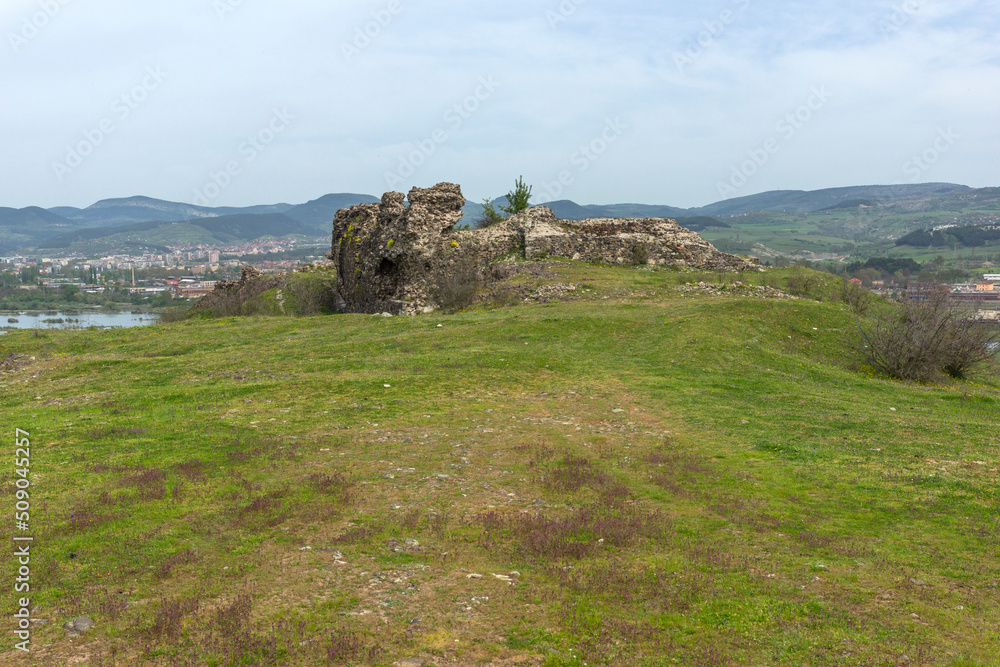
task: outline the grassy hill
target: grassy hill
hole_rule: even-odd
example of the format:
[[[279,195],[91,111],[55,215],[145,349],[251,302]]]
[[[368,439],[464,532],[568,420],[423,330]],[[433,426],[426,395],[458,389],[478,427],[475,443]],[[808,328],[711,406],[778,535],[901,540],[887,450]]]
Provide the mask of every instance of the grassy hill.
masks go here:
[[[386,665],[409,657],[440,665],[861,665],[992,665],[1000,651],[1000,582],[997,412],[1000,384],[995,369],[969,383],[940,386],[902,384],[857,369],[843,342],[855,326],[829,275],[791,270],[739,276],[559,263],[550,282],[576,285],[575,300],[409,318],[346,316],[193,320],[127,331],[17,332],[0,337],[0,401],[11,454],[15,427],[31,433],[32,591],[37,618],[30,658],[4,647],[2,664]],[[822,301],[755,298],[756,290],[731,286],[710,292],[684,282],[735,280],[782,286],[807,282]],[[67,639],[61,624],[83,614],[97,621],[93,630]],[[0,472],[3,497],[13,506],[15,475],[10,465]],[[9,582],[16,564],[8,557],[0,566]]]

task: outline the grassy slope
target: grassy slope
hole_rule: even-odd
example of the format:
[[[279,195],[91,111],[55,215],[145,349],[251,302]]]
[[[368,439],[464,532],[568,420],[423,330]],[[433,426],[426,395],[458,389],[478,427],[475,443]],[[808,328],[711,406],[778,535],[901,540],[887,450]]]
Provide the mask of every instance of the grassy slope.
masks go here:
[[[994,378],[950,387],[904,385],[852,371],[841,342],[854,324],[841,303],[681,295],[675,285],[690,274],[566,265],[559,272],[590,291],[579,301],[418,318],[352,316],[193,321],[124,332],[17,332],[0,338],[0,358],[13,351],[37,357],[25,370],[0,375],[4,436],[12,455],[14,427],[31,431],[37,615],[50,621],[35,631],[35,663],[7,652],[3,664],[132,664],[360,664],[384,664],[415,655],[442,664],[786,664],[868,664],[989,665],[1000,651],[1000,561],[997,554],[998,385]],[[58,627],[80,613],[94,617],[97,629],[71,641]],[[13,505],[10,465],[0,471],[4,496]]]

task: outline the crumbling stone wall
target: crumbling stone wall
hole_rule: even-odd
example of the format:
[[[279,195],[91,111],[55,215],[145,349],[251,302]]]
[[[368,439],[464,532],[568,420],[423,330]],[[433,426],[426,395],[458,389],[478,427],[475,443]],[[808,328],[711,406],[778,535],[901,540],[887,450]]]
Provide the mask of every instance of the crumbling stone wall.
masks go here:
[[[599,219],[572,221],[558,219],[548,207],[533,207],[485,230],[456,230],[453,226],[461,220],[465,201],[457,184],[441,183],[429,189],[413,188],[406,198],[399,192],[386,193],[379,204],[362,204],[338,211],[333,222],[333,243],[328,258],[336,264],[338,289],[348,312],[422,313],[434,308],[431,285],[436,275],[463,262],[481,266],[505,257],[541,258],[558,257],[615,265],[651,264],[688,266],[721,271],[757,270],[757,263],[719,251],[699,236],[668,219]]]

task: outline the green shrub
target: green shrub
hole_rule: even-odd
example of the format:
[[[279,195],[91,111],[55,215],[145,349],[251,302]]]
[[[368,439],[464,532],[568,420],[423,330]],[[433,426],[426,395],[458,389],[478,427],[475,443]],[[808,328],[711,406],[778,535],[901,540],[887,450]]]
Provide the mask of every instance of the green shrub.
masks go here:
[[[514,215],[528,208],[531,196],[532,187],[525,184],[521,175],[515,183],[515,188],[506,194],[507,204],[499,206],[499,212],[488,198],[483,201],[483,216],[472,225],[477,229],[482,229],[504,221],[506,217]]]
[[[646,265],[649,257],[649,252],[647,246],[644,244],[638,244],[632,247],[630,255],[630,262],[632,265],[639,266]]]

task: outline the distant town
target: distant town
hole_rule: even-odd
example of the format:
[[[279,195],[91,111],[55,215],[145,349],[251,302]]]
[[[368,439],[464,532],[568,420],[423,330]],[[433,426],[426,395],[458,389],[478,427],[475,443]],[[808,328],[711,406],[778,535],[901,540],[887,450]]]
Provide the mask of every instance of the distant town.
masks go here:
[[[131,303],[141,303],[136,297],[167,296],[167,299],[196,299],[211,291],[219,280],[239,277],[241,266],[252,265],[266,273],[287,271],[307,263],[324,260],[328,246],[297,239],[257,240],[236,245],[216,246],[189,244],[169,247],[167,253],[147,253],[140,255],[115,254],[94,258],[76,254],[61,256],[22,256],[0,257],[0,287],[7,289],[15,287],[24,292],[61,290],[65,294],[77,294],[89,301],[96,295],[129,295]],[[163,305],[163,299],[151,300],[150,305]]]

